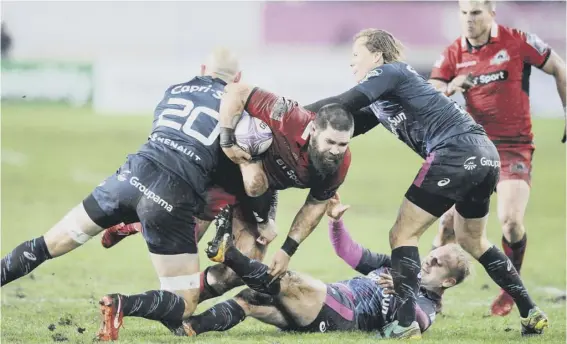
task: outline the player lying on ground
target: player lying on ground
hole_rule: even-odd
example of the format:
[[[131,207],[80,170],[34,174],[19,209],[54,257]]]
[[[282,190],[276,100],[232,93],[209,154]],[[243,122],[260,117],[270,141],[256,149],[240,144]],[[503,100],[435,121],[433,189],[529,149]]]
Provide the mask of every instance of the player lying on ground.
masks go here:
[[[155,110],[153,127],[149,139],[136,154],[129,155],[127,160],[116,173],[95,188],[93,192],[41,237],[20,244],[1,261],[1,286],[9,283],[27,274],[47,260],[61,256],[79,247],[106,228],[122,223],[141,222],[143,229],[142,234],[147,244],[152,262],[161,283],[161,288],[136,295],[108,294],[101,299],[102,326],[97,334],[98,340],[117,340],[119,328],[123,323],[113,316],[117,313],[160,321],[168,326],[181,326],[181,321],[193,313],[199,298],[200,273],[193,216],[202,209],[207,186],[211,184],[211,176],[218,164],[220,149],[218,142],[219,127],[217,118],[221,98],[225,85],[239,80],[241,76],[236,58],[227,50],[222,49],[214,52],[205,65],[201,65],[201,75],[186,82],[169,87]]]
[[[184,322],[183,334],[196,335],[211,331],[225,331],[235,326],[248,316],[289,331],[310,332],[345,331],[379,331],[380,335],[386,335],[397,321],[398,300],[393,296],[393,282],[389,273],[390,259],[387,255],[373,253],[352,240],[340,217],[348,207],[341,205],[337,198],[331,202],[327,213],[330,217],[329,234],[337,255],[362,275],[343,281],[327,284],[306,274],[290,271],[271,283],[272,277],[267,273],[268,267],[260,262],[249,259],[232,246],[227,229],[219,228],[220,234],[208,249],[208,254],[216,261],[221,261],[237,272],[250,288],[242,291],[232,299],[218,304]],[[436,311],[445,290],[462,282],[469,273],[469,263],[463,250],[457,245],[446,245],[431,252],[424,258],[421,270],[421,286],[417,300],[416,309],[419,326],[422,332],[428,329],[435,319]],[[224,226],[231,226],[228,220]]]
[[[238,164],[247,163],[251,157],[236,145],[234,130],[244,110],[251,116],[256,117],[267,123],[273,134],[273,142],[258,165],[257,175],[247,180],[258,181],[263,187],[247,190],[249,194],[257,196],[267,189],[311,188],[307,198],[295,217],[283,246],[274,256],[270,266],[270,273],[276,277],[286,271],[290,258],[301,244],[319,223],[326,210],[328,200],[333,196],[346,177],[351,158],[348,146],[354,130],[352,115],[341,106],[333,104],[322,107],[315,112],[307,111],[294,101],[248,85],[237,87],[228,85],[223,96],[220,113],[221,133],[221,147],[228,157]],[[234,152],[243,153],[235,158]]]
[[[522,335],[541,334],[548,325],[548,318],[536,305],[530,297],[518,273],[504,253],[488,241],[485,233],[491,195],[494,191],[498,181],[500,169],[500,158],[497,150],[482,127],[473,120],[468,113],[452,100],[437,90],[410,66],[402,61],[403,45],[387,31],[367,28],[354,37],[351,67],[358,84],[347,92],[320,101],[306,107],[313,111],[330,103],[341,103],[354,114],[355,121],[375,114],[375,125],[380,123],[425,160],[413,183],[408,189],[402,202],[398,216],[390,232],[392,271],[396,293],[401,301],[398,327],[390,333],[397,338],[420,338],[421,334],[416,320],[415,299],[419,289],[418,276],[421,267],[418,249],[419,238],[435,221],[455,205],[455,233],[457,241],[465,250],[481,263],[493,281],[508,292],[515,301],[520,312]]]
[[[495,21],[495,1],[459,1],[463,34],[447,47],[433,68],[429,82],[449,96],[461,90],[466,101],[468,113],[483,126],[492,142],[496,145],[501,161],[500,178],[497,186],[498,216],[502,230],[502,247],[518,272],[521,268],[527,244],[527,238],[524,226],[524,217],[530,194],[532,159],[535,148],[533,137],[530,109],[529,88],[530,68],[534,66],[553,76],[562,103],[565,108],[566,86],[565,63],[552,49],[534,34],[499,25]],[[433,242],[434,247],[455,242],[454,223],[454,207],[443,215],[437,235]],[[502,289],[491,308],[492,314],[504,316],[510,313],[514,304],[513,298]]]

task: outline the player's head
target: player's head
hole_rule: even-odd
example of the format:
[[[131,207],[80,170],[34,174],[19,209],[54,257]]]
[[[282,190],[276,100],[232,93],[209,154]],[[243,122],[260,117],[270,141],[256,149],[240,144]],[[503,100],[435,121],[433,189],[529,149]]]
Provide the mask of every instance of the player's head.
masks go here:
[[[228,83],[236,82],[240,81],[241,73],[237,57],[229,50],[225,48],[217,48],[209,55],[205,64],[201,65],[201,76],[209,75],[223,80]]]
[[[459,0],[460,16],[463,33],[468,39],[478,39],[485,36],[488,38],[488,35],[494,22],[495,12],[495,7],[494,2],[490,1],[474,0]]]
[[[343,160],[346,151],[354,130],[354,120],[352,114],[339,104],[328,104],[320,109],[316,115],[314,123],[311,129],[308,151],[311,164],[322,177],[329,175],[337,171]]]
[[[403,44],[387,31],[376,29],[366,29],[355,35],[352,50],[352,55],[351,66],[357,82],[361,80],[373,69],[385,63],[389,63],[402,60],[403,58]]]
[[[463,249],[458,244],[448,244],[440,247],[430,252],[422,261],[421,276],[421,285],[428,289],[446,289],[461,283],[470,273],[470,263]]]

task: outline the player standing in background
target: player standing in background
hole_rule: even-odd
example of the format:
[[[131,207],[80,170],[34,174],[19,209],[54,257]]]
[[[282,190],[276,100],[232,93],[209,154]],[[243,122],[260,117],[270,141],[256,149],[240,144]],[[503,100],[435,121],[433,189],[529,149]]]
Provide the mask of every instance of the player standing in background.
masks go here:
[[[530,298],[518,274],[505,254],[489,242],[486,236],[486,225],[491,195],[497,184],[500,167],[498,152],[482,128],[456,103],[437,90],[410,66],[402,61],[403,45],[393,36],[384,30],[368,29],[360,32],[354,38],[351,67],[358,84],[342,94],[319,101],[306,107],[313,110],[330,103],[341,103],[354,113],[355,122],[361,115],[366,121],[368,113],[374,113],[378,122],[425,160],[413,183],[408,189],[403,200],[396,220],[390,232],[392,271],[396,293],[401,305],[397,322],[385,336],[391,338],[422,338],[416,321],[415,304],[419,286],[420,260],[418,246],[420,236],[439,218],[455,204],[455,232],[457,240],[463,248],[481,263],[493,281],[512,295],[520,310],[522,335],[539,334],[549,325],[547,317]]]
[[[331,104],[314,113],[306,110],[293,101],[258,88],[242,84],[232,84],[227,86],[221,103],[220,114],[221,129],[220,144],[226,155],[237,164],[247,163],[251,157],[236,145],[234,130],[244,110],[251,116],[259,118],[269,126],[273,134],[273,142],[257,165],[257,173],[248,180],[257,181],[263,191],[267,188],[281,190],[293,187],[298,188],[310,188],[307,198],[295,217],[283,246],[275,255],[270,265],[270,275],[277,278],[287,271],[289,260],[303,240],[307,238],[319,223],[326,210],[328,201],[333,197],[345,178],[351,161],[351,155],[348,145],[354,132],[354,123],[352,115],[341,106],[336,104]],[[250,191],[247,186],[248,194],[255,194],[257,190]],[[243,171],[244,179],[251,176]]]
[[[161,288],[136,295],[108,294],[100,300],[102,323],[96,337],[102,341],[116,340],[124,316],[134,316],[160,321],[170,327],[180,326],[183,318],[187,318],[195,310],[199,297],[200,274],[193,216],[203,209],[205,192],[211,181],[211,176],[218,164],[220,149],[218,139],[220,130],[218,109],[225,85],[239,81],[241,75],[236,58],[228,50],[220,49],[212,54],[206,64],[201,66],[201,75],[183,83],[170,86],[155,109],[153,126],[149,140],[134,154],[130,155],[118,171],[95,188],[93,192],[41,237],[24,242],[1,260],[1,282],[2,286],[27,274],[47,260],[61,256],[81,246],[104,229],[120,223],[141,222],[143,229],[142,233],[149,249],[152,262],[161,283]]]
[[[527,243],[524,216],[530,193],[531,172],[534,149],[529,97],[529,79],[532,65],[554,76],[562,105],[566,106],[566,88],[565,65],[561,58],[534,34],[495,24],[495,3],[490,1],[460,1],[460,13],[463,35],[446,48],[432,70],[430,83],[450,97],[457,91],[463,92],[469,114],[483,127],[498,149],[501,161],[500,179],[497,186],[498,204],[498,215],[503,231],[502,244],[504,251],[519,273],[521,268]],[[432,245],[436,247],[455,241],[454,226],[454,207],[441,218],[439,231]],[[514,304],[513,298],[502,289],[491,308],[492,314],[504,316],[510,313]]]

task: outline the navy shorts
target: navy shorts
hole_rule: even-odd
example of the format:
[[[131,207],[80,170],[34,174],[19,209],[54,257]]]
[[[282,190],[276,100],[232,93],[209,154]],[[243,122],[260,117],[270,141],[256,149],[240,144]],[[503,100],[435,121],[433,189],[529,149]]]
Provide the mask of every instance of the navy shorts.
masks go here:
[[[488,212],[488,208],[491,196],[494,192],[499,179],[500,169],[500,158],[497,150],[493,143],[485,135],[473,134],[465,134],[451,138],[430,152],[422,166],[412,185],[405,194],[407,198],[421,208],[438,217],[455,204],[457,208],[466,210],[466,214],[459,211],[465,218],[484,217]]]
[[[202,202],[190,185],[175,174],[171,173],[152,161],[140,155],[128,155],[127,161],[118,170],[115,174],[109,177],[98,186],[94,190],[83,202],[86,212],[95,223],[104,229],[123,222],[127,223],[140,222],[142,226],[142,233],[151,254],[171,255],[197,252],[194,214],[202,211]]]

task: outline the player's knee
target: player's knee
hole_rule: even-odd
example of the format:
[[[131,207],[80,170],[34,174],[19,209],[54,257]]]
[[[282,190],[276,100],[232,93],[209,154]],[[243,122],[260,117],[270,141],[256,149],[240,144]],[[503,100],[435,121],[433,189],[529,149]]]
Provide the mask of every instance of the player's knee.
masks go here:
[[[265,306],[274,305],[275,301],[273,297],[268,295],[257,292],[249,288],[246,288],[238,293],[234,298],[237,303],[242,307],[247,315],[254,311],[254,307],[259,306]]]
[[[211,267],[207,270],[207,276],[206,276],[208,284],[212,287],[218,292],[223,292],[243,284],[240,278],[233,270],[222,264],[218,264]]]
[[[93,236],[99,233],[103,229],[93,222],[85,211],[81,203],[73,209],[44,235],[44,239],[47,247],[52,257],[56,257],[66,253],[90,240]]]
[[[499,218],[502,226],[503,233],[508,234],[513,234],[523,229],[523,222],[521,218],[517,216],[510,215],[506,215]]]

